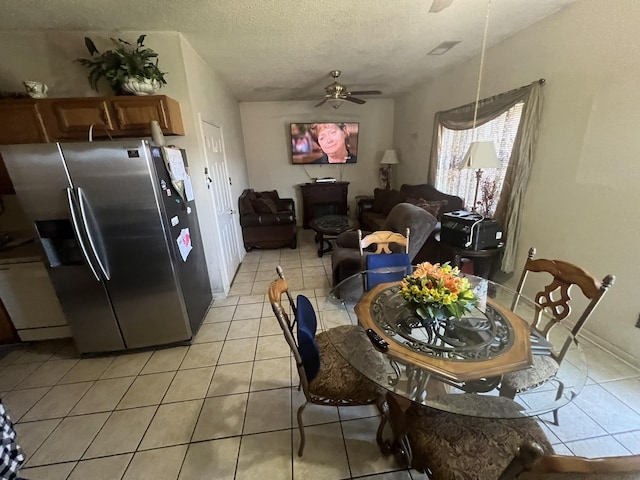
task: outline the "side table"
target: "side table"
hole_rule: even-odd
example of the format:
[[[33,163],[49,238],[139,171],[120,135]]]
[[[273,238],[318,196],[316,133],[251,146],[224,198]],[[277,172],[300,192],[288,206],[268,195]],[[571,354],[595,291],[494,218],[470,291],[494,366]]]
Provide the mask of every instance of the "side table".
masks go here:
[[[324,253],[330,252],[333,248],[329,238],[336,238],[340,234],[347,231],[351,231],[356,229],[356,222],[352,220],[346,215],[325,215],[325,216],[311,219],[309,226],[316,232],[315,242],[319,244],[318,249],[318,256],[322,257]]]
[[[451,264],[460,268],[463,258],[469,259],[473,261],[474,275],[489,279],[497,266],[504,247],[502,245],[495,248],[482,249],[478,250],[470,250],[447,244],[440,241],[440,255],[441,259],[452,259]]]

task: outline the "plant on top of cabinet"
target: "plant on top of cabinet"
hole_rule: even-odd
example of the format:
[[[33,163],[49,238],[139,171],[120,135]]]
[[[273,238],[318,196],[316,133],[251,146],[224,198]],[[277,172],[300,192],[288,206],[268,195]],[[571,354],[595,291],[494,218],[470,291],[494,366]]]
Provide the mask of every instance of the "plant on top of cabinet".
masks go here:
[[[101,78],[105,78],[117,94],[122,94],[126,92],[138,95],[152,95],[166,83],[164,76],[167,72],[162,72],[158,67],[158,54],[151,49],[144,46],[145,35],[139,35],[135,47],[130,43],[124,40],[111,38],[111,42],[117,47],[113,50],[107,50],[100,53],[92,40],[88,37],[84,38],[86,47],[92,58],[88,59],[79,58],[75,60],[86,67],[91,69],[88,78],[90,85],[94,90],[98,92],[98,82]]]

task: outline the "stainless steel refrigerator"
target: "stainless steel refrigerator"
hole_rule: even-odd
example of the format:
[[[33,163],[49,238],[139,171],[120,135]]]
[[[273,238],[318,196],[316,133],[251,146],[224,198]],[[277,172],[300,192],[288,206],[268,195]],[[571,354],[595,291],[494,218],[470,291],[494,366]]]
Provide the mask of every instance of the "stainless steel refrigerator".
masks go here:
[[[0,150],[22,207],[33,222],[45,252],[50,276],[79,350],[83,353],[132,349],[187,341],[196,333],[211,303],[211,291],[194,201],[187,185],[186,194],[182,197],[174,186],[177,174],[170,176],[163,150],[142,140],[124,140],[115,142],[22,145],[2,146]],[[186,164],[185,153],[173,151]],[[185,178],[175,186],[185,186]]]

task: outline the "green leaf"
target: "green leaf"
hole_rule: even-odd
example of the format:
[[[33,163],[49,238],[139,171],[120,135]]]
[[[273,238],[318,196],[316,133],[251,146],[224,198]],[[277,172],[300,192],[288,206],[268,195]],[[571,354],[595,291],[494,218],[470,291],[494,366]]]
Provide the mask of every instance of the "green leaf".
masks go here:
[[[92,40],[88,37],[84,37],[84,42],[86,47],[89,52],[89,53],[92,57],[95,53],[99,53]]]
[[[92,57],[91,59],[76,59],[75,61],[90,69],[88,79],[91,86],[97,91],[97,86],[100,79],[106,79],[116,91],[120,91],[120,85],[128,76],[142,80],[147,79],[156,80],[161,86],[166,84],[165,73],[160,70],[158,64],[158,54],[149,48],[142,48],[146,35],[140,35],[137,40],[135,49],[128,40],[111,38],[110,39],[115,48],[104,52],[100,55],[92,40],[85,36],[85,44]]]

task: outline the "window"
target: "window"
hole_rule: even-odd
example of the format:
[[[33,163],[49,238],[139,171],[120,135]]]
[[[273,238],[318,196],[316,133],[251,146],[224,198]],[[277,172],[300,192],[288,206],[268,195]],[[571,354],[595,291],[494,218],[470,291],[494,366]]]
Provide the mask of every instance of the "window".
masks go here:
[[[472,207],[476,184],[476,172],[471,169],[459,170],[459,166],[462,162],[464,156],[474,138],[478,141],[493,140],[495,144],[498,158],[501,167],[497,169],[489,169],[483,172],[478,193],[478,212],[487,217],[493,217],[497,205],[509,162],[513,145],[518,129],[524,103],[520,102],[515,105],[498,117],[474,129],[460,130],[451,130],[442,126],[442,131],[436,175],[436,189],[459,196],[465,200],[465,205]]]

